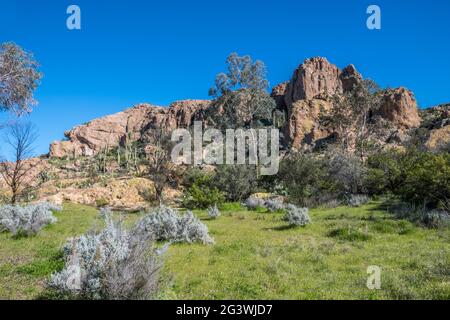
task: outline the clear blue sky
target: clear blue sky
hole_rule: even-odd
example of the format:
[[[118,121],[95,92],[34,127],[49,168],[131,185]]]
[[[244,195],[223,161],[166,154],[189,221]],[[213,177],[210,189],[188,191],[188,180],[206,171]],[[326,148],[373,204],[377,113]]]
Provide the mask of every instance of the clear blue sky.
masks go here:
[[[269,1],[257,0],[198,1],[180,0],[165,1],[137,0],[38,0],[3,0],[0,9],[0,42],[13,41],[33,52],[41,64],[45,76],[36,95],[40,103],[29,118],[40,130],[37,152],[46,154],[50,142],[62,138],[65,130],[99,116],[116,112],[140,102],[166,105],[175,100],[191,98],[208,98],[208,91],[216,74],[224,69],[224,61],[229,53],[249,54],[267,64],[271,85],[290,79],[294,69],[307,57],[324,56],[341,68],[352,62],[364,76],[374,79],[382,86],[405,86],[414,91],[421,107],[450,102],[450,1],[446,0],[374,0],[318,1],[284,0]],[[68,31],[66,27],[66,9],[71,4],[78,4],[82,11],[82,31]],[[366,28],[366,8],[371,4],[378,4],[382,11],[382,31],[371,31]],[[0,120],[4,121],[6,115],[2,114]]]

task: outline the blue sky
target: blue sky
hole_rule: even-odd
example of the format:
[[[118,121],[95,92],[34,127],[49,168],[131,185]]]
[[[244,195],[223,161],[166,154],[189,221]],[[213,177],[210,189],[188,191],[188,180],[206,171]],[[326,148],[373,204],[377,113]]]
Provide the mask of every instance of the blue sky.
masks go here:
[[[352,62],[362,74],[375,80],[382,86],[405,86],[414,91],[421,107],[450,102],[450,25],[450,0],[425,1],[421,0],[374,0],[318,1],[284,0],[271,1],[255,0],[200,1],[190,0],[155,1],[133,0],[38,0],[2,0],[0,11],[0,42],[13,41],[33,52],[40,63],[45,76],[36,94],[39,104],[29,119],[38,127],[40,135],[36,152],[47,153],[49,142],[63,138],[63,131],[97,117],[116,112],[140,102],[167,105],[172,101],[190,98],[208,98],[208,91],[216,74],[225,68],[224,61],[229,53],[249,54],[266,62],[269,79],[272,85],[289,79],[294,69],[307,57],[324,56],[341,68]],[[382,12],[382,30],[372,32],[366,28],[366,8],[371,4],[380,5]],[[82,14],[82,31],[69,31],[66,27],[66,8],[73,3],[80,6]],[[5,121],[7,115],[1,114],[0,121]]]

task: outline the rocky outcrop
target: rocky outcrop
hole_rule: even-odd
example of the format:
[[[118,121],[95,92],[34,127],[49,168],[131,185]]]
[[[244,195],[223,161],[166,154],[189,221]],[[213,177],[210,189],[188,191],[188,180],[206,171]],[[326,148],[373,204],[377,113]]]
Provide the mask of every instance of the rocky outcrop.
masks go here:
[[[288,84],[280,84],[273,89],[272,96],[276,99],[278,108],[287,110],[288,118],[287,130],[290,141],[290,146],[296,149],[307,147],[314,147],[317,143],[333,136],[332,132],[319,124],[319,113],[325,112],[331,108],[331,97],[351,91],[363,78],[352,64],[341,70],[324,58],[313,58],[307,60],[297,68]],[[417,103],[412,92],[404,88],[387,90],[383,97],[381,106],[380,115],[398,129],[403,130],[416,128],[420,125],[421,119],[418,112]],[[284,93],[284,103],[280,101],[280,96]]]
[[[188,127],[194,120],[196,114],[202,114],[198,111],[208,107],[210,102],[203,100],[187,100],[173,103],[167,108],[146,104],[140,104],[122,112],[96,119],[84,125],[78,126],[71,130],[65,133],[67,140],[52,143],[50,147],[50,157],[63,158],[61,157],[91,156],[96,154],[106,147],[117,147],[126,136],[131,141],[140,140],[150,130],[156,128],[161,128],[171,130],[181,127]]]
[[[307,60],[297,68],[286,87],[282,84],[274,88],[272,96],[277,98],[284,90],[284,105],[288,114],[288,122],[287,133],[290,140],[290,145],[292,148],[299,149],[303,147],[312,147],[319,141],[331,136],[332,132],[319,124],[319,117],[321,112],[325,112],[331,108],[330,97],[337,94],[341,94],[352,89],[363,78],[352,64],[341,70],[326,59],[318,57]],[[283,104],[277,101],[278,106]]]
[[[387,90],[384,96],[380,111],[382,117],[388,120],[401,129],[410,129],[419,127],[421,123],[421,119],[419,115],[416,100],[412,92],[405,88],[401,87],[396,89]]]

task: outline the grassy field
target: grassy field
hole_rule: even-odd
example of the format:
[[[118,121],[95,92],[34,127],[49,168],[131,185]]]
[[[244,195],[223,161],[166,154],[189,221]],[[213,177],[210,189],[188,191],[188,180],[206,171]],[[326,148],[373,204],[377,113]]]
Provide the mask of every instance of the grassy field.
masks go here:
[[[287,228],[281,213],[249,212],[236,205],[228,205],[217,220],[208,220],[205,213],[201,211],[195,212],[208,226],[216,242],[212,246],[177,244],[170,248],[165,259],[164,276],[166,286],[164,297],[170,299],[450,299],[450,229],[428,230],[414,225],[407,221],[394,219],[375,202],[360,208],[315,209],[310,211],[313,223],[304,228]],[[36,299],[42,295],[46,281],[52,272],[62,267],[60,249],[66,239],[83,233],[95,226],[101,226],[102,221],[95,209],[89,207],[65,203],[63,211],[56,214],[59,222],[46,228],[35,237],[14,239],[8,233],[0,234],[0,299]],[[380,290],[370,290],[366,287],[367,269],[371,264],[382,268]],[[139,218],[140,214],[128,214],[125,219],[130,224]]]

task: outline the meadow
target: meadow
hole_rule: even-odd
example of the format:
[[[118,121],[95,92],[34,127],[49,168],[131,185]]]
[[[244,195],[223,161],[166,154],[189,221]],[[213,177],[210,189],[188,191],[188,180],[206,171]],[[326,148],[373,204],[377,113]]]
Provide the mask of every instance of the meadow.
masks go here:
[[[309,210],[313,222],[305,227],[289,228],[282,219],[283,213],[269,213],[264,210],[249,211],[235,203],[224,204],[221,209],[222,214],[218,219],[210,220],[205,211],[195,211],[196,215],[207,225],[215,241],[215,245],[187,244],[175,244],[170,247],[164,258],[162,299],[450,299],[450,232],[449,228],[427,229],[405,220],[395,219],[380,202],[372,202],[359,208],[342,207],[334,208],[320,208]],[[68,238],[80,235],[93,228],[102,226],[103,222],[96,208],[69,203],[65,203],[63,211],[55,213],[58,222],[47,227],[35,236],[28,238],[14,238],[8,233],[0,233],[0,299],[46,299],[45,284],[51,274],[63,267],[61,248]],[[366,287],[368,266],[379,266],[381,270],[381,290],[371,290]],[[127,224],[131,225],[141,217],[140,213],[122,215]]]

